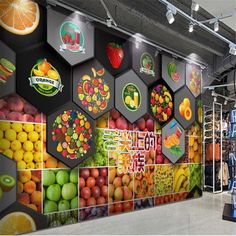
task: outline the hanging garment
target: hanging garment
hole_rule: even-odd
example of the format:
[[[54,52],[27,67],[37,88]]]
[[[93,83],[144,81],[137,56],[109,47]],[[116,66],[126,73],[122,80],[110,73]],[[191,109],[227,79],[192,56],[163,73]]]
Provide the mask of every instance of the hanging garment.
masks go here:
[[[228,164],[225,162],[223,162],[222,165],[222,170],[221,168],[218,174],[218,179],[221,179],[221,171],[222,173],[222,182],[223,186],[228,186],[230,176],[229,173]]]
[[[213,147],[213,143],[208,143],[206,146],[206,160],[209,161],[213,160]],[[214,146],[215,144],[215,151],[214,160],[219,161],[220,159],[220,145],[219,143],[215,143]]]

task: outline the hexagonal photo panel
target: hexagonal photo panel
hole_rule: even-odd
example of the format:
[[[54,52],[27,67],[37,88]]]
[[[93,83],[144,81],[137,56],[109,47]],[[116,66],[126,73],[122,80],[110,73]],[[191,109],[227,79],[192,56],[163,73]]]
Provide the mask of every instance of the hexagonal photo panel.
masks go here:
[[[98,26],[100,27],[95,29],[95,56],[113,76],[117,75],[127,70],[131,67],[131,56],[130,45],[128,41],[127,40],[127,35],[125,35],[121,33],[106,27],[106,26],[102,27]]]
[[[1,1],[1,3],[4,3],[4,7],[10,11],[10,7],[12,7],[12,11],[14,11],[14,17],[12,14],[8,14],[2,17],[0,30],[1,40],[16,52],[20,51],[35,44],[42,43],[40,42],[46,41],[46,28],[47,30],[46,21],[46,13],[47,9],[39,4],[32,0],[27,1],[14,1],[14,5],[12,5],[12,1]],[[24,9],[24,14],[22,14],[21,9]]]
[[[182,61],[166,55],[162,55],[162,77],[170,87],[171,88],[173,92],[175,92],[179,89],[185,85],[185,75],[186,77],[185,68],[185,62]]]
[[[132,65],[133,69],[143,81],[147,86],[151,85],[157,81],[160,77],[160,70],[161,72],[160,63],[160,55],[156,48],[149,45],[143,42],[139,42],[133,43],[132,41],[131,45],[132,49]]]
[[[59,12],[52,9],[47,9],[47,40],[50,45],[72,66],[87,60],[94,57],[94,27],[91,22],[88,22],[85,17],[81,16],[74,12],[70,15],[65,15]]]
[[[1,41],[0,42],[0,49],[1,47],[0,56],[0,97],[3,97],[10,94],[15,92],[15,86],[16,80],[15,82],[16,74],[16,57],[15,52],[11,49],[5,44]]]
[[[108,111],[114,106],[114,79],[110,73],[95,59],[93,59],[83,64],[78,66],[73,69],[73,101],[79,106],[94,119],[96,119],[101,116]]]
[[[201,88],[202,72],[200,67],[196,65],[187,63],[186,66],[186,84],[191,92],[194,96],[195,97],[197,97],[201,92]]]
[[[175,100],[174,105],[175,117],[186,130],[195,120],[195,110],[196,112],[195,105],[195,99],[187,87],[185,85],[185,87],[181,89],[176,93],[175,94]]]
[[[161,82],[159,82],[149,89],[149,98],[148,102],[149,106],[149,110],[150,114],[154,117],[157,122],[162,125],[172,118],[174,113],[173,111],[174,107],[174,96],[171,90],[167,84],[162,80],[159,81]]]
[[[16,185],[17,181],[17,177],[16,162],[5,156],[1,154],[0,155],[0,213],[16,201],[17,192]]]
[[[199,95],[196,100],[196,120],[201,127],[203,124],[203,104],[202,97],[203,96]]]
[[[181,125],[174,119],[172,119],[169,123],[164,126],[162,130],[162,152],[173,164],[175,163],[184,155],[185,151],[185,132]]]
[[[65,63],[63,59],[55,53],[55,52],[48,44],[43,44],[39,46],[35,46],[17,54],[17,68],[18,66],[17,75],[16,88],[18,93],[38,109],[46,114],[51,112],[63,104],[69,101],[71,97],[71,92],[72,84],[71,86],[72,78],[71,69],[69,65]]]
[[[73,168],[75,167],[93,154],[94,148],[94,144],[93,140],[94,136],[94,124],[93,120],[73,103],[69,102],[63,106],[55,112],[47,117],[47,151],[52,155],[62,162],[65,163],[68,167]]]
[[[147,111],[148,90],[147,87],[143,82],[136,74],[133,70],[128,71],[117,78],[116,77],[115,84],[116,89],[115,98],[115,105],[118,111],[128,120],[132,123],[144,115]]]

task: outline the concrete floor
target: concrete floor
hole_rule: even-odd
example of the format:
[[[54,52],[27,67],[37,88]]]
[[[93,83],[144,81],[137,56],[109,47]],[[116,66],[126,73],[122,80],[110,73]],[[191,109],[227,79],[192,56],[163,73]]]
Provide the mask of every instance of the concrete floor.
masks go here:
[[[205,234],[236,235],[236,223],[226,221],[222,220],[222,214],[224,203],[230,202],[230,195],[225,193],[215,195],[205,192],[203,197],[199,199],[186,201],[167,205],[161,206],[139,211],[139,212],[128,213],[96,220],[85,222],[78,224],[41,231],[36,232],[37,235],[54,235],[58,234],[75,235],[84,235],[103,234],[110,235],[114,234],[118,235],[123,234],[129,235],[130,234],[146,234],[169,234],[173,235],[175,234],[184,235]]]

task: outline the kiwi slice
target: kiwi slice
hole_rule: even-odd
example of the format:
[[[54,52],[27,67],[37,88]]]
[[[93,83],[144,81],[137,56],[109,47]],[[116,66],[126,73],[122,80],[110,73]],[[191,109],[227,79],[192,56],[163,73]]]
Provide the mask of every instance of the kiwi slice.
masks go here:
[[[16,184],[16,182],[14,178],[12,176],[4,174],[5,175],[1,175],[0,178],[0,186],[3,192],[7,192],[11,190]]]
[[[3,192],[1,186],[0,188],[0,200],[1,200],[3,196]]]

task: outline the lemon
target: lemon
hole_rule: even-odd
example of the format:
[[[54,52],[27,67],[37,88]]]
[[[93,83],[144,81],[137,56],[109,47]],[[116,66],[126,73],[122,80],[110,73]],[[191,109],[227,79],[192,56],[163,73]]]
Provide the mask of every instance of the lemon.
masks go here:
[[[23,127],[21,123],[13,123],[12,122],[11,127],[14,131],[18,133],[21,132],[22,132],[22,127]]]
[[[34,161],[37,162],[41,162],[41,153],[39,152],[34,152],[33,157],[34,155]]]
[[[14,160],[18,162],[22,160],[23,158],[24,151],[21,149],[22,150],[18,150],[14,152],[13,156]]]
[[[6,149],[3,153],[4,155],[12,159],[13,157],[13,151],[10,149]]]
[[[132,99],[130,96],[126,96],[125,98],[125,102],[128,106],[129,105]]]
[[[36,229],[36,225],[32,217],[29,215],[23,212],[12,212],[14,213],[10,213],[3,217],[0,221],[0,235],[10,235],[23,234],[29,232],[35,231]]]
[[[27,140],[28,141],[26,141],[23,143],[23,147],[25,151],[32,151],[34,147],[34,146],[32,142]]]
[[[11,141],[11,149],[14,151],[20,150],[22,146],[20,141],[16,140],[15,139],[12,143]]]
[[[17,163],[17,168],[20,169],[26,169],[26,163],[24,161],[20,161],[18,162]]]
[[[44,76],[44,72],[40,71],[41,70],[34,69],[33,71],[34,75],[39,76]]]
[[[17,134],[16,136],[16,131],[12,129],[9,129],[5,131],[5,138],[10,141],[12,141],[16,140]]]
[[[24,123],[23,128],[25,131],[26,132],[28,133],[34,131],[34,125],[32,124],[25,124]]]
[[[59,78],[59,75],[57,71],[53,70],[49,70],[47,74],[49,78],[56,80],[60,79]]]
[[[0,139],[2,139],[4,135],[4,133],[1,129],[0,131]]]
[[[32,142],[36,142],[39,138],[39,134],[35,131],[32,131],[28,133],[28,139]]]
[[[11,144],[10,143],[7,139],[3,138],[4,139],[0,139],[0,149],[4,150],[9,149]]]
[[[0,122],[0,128],[2,131],[6,131],[6,130],[10,129],[10,122]]]
[[[41,131],[41,125],[39,124],[35,124],[35,127],[34,128],[36,132],[40,133]]]
[[[17,139],[22,143],[26,141],[27,139],[27,133],[25,132],[19,132],[17,136]]]
[[[28,163],[32,162],[34,157],[32,152],[27,151],[27,153],[26,151],[23,155],[23,158],[26,163]]]
[[[34,143],[34,147],[36,151],[40,152],[41,151],[41,147],[42,145],[41,141],[37,141]]]
[[[30,162],[26,164],[26,168],[29,169],[35,169],[35,164],[32,162]]]

